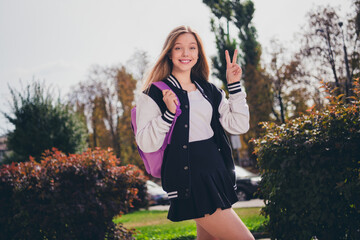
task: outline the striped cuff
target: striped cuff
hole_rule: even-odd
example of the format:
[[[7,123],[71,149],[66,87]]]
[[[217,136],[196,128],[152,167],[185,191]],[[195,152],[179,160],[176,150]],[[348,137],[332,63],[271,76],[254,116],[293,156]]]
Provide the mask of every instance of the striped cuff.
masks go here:
[[[168,199],[175,198],[179,197],[178,196],[178,192],[176,191],[172,191],[174,192],[169,192],[167,193],[168,197]]]
[[[162,119],[166,122],[170,124],[172,124],[173,120],[174,120],[175,114],[172,113],[168,110],[167,109],[163,115],[162,114]]]
[[[241,92],[241,88],[240,81],[236,82],[226,85],[228,86],[228,88],[230,94],[234,94],[240,92]]]

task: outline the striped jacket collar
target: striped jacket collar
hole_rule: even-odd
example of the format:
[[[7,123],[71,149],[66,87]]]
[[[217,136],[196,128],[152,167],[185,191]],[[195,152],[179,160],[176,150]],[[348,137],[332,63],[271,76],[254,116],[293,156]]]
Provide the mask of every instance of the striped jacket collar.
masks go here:
[[[170,74],[167,79],[169,80],[172,85],[173,83],[173,86],[177,87],[177,88],[182,90],[181,84],[179,82],[174,75]],[[202,93],[204,92],[202,88],[197,81],[196,81],[192,79],[191,80]]]

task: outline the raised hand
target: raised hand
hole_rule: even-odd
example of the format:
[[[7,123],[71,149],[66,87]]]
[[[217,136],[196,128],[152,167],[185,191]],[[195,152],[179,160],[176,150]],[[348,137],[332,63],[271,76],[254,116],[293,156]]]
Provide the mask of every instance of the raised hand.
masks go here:
[[[240,81],[242,74],[242,70],[240,66],[236,63],[238,53],[237,49],[235,49],[232,61],[231,62],[230,56],[228,50],[225,51],[226,61],[227,67],[226,72],[226,76],[228,84],[234,83],[235,82]]]

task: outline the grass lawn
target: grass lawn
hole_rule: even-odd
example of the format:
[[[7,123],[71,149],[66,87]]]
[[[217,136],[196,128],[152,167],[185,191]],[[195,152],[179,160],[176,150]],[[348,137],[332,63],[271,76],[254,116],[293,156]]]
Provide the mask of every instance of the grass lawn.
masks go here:
[[[183,221],[174,223],[167,219],[167,211],[162,211],[154,210],[152,211],[142,210],[114,218],[114,222],[117,223],[122,222],[127,229],[135,228],[137,232],[136,239],[140,240],[161,239],[184,240],[192,240],[196,238],[196,224],[194,220]],[[236,208],[235,211],[250,230],[250,231],[255,232],[263,231],[263,224],[266,219],[260,215],[260,208]]]

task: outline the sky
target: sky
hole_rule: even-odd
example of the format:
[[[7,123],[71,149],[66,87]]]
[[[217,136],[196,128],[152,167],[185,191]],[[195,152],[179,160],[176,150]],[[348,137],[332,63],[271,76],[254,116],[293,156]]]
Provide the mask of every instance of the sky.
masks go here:
[[[43,81],[48,85],[60,90],[62,96],[66,96],[79,82],[85,81],[92,65],[111,66],[121,64],[126,64],[136,50],[146,51],[149,55],[150,63],[154,63],[160,52],[164,41],[168,33],[178,25],[190,25],[199,33],[204,43],[206,53],[209,57],[216,54],[215,39],[213,34],[210,30],[210,21],[211,13],[208,7],[199,0],[136,0],[130,1],[114,0],[0,0],[0,112],[8,112],[11,97],[8,85],[17,90],[34,79]],[[270,39],[275,37],[285,44],[292,44],[295,33],[300,31],[302,25],[306,25],[305,14],[316,5],[328,5],[342,9],[341,13],[350,12],[352,0],[303,0],[299,1],[291,0],[253,0],[256,8],[253,21],[258,33],[258,40],[264,49],[269,46]],[[13,128],[0,113],[0,136]]]

